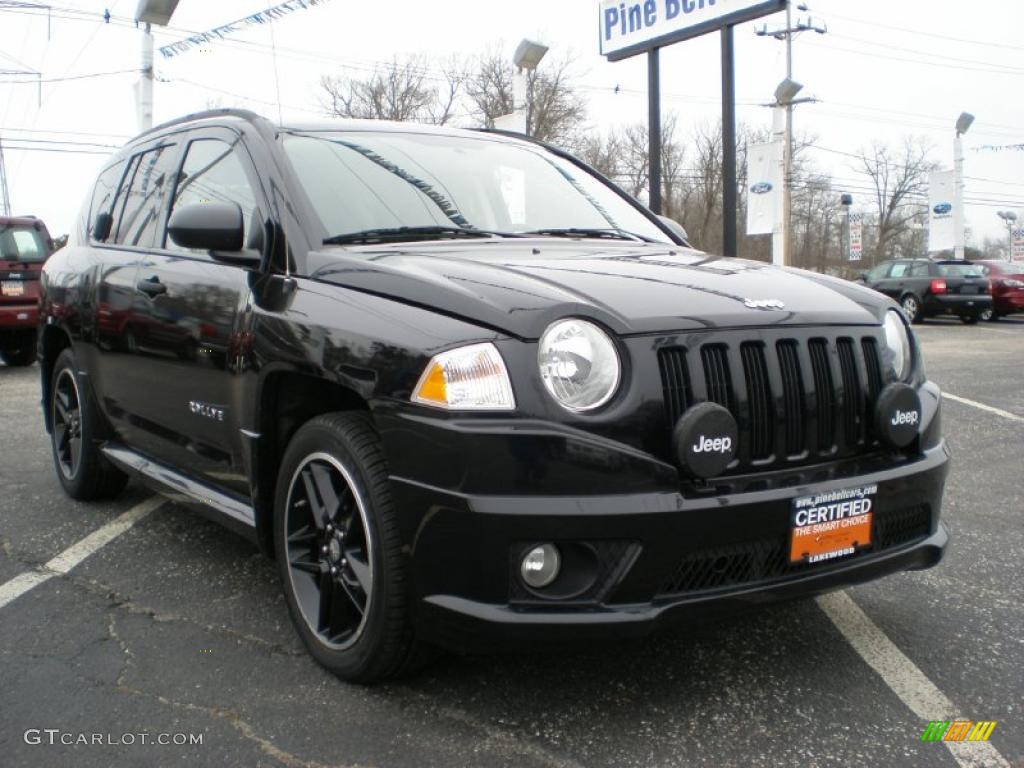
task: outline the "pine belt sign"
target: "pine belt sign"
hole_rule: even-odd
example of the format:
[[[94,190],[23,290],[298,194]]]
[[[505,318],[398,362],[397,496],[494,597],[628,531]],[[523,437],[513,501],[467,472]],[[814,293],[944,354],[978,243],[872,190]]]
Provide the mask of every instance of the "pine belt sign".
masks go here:
[[[787,0],[604,0],[600,4],[600,52],[612,62],[654,49],[783,10]]]

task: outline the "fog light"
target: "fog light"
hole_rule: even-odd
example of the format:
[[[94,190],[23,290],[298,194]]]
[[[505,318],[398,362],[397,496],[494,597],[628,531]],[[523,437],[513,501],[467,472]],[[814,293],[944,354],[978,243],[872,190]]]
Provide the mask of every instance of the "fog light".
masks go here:
[[[526,585],[535,589],[540,589],[548,586],[557,578],[560,568],[560,555],[558,549],[552,544],[544,544],[531,549],[523,558],[521,566],[521,576]]]

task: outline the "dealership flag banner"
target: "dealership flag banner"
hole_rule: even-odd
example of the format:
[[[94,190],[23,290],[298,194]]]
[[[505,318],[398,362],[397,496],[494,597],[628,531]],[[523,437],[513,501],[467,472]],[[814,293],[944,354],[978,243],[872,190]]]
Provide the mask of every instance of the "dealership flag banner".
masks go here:
[[[297,11],[325,4],[330,0],[288,0],[270,8],[250,15],[244,18],[215,28],[209,31],[188,37],[179,41],[159,48],[160,52],[165,59],[188,51],[193,48],[222,40],[229,35],[237,33],[250,26],[267,24]]]
[[[1017,228],[1012,230],[1012,238],[1011,261],[1017,263],[1024,263],[1024,228]]]
[[[747,177],[749,182],[747,200],[747,235],[773,234],[775,230],[782,179],[781,162],[781,142],[762,143],[748,147],[748,162]]]
[[[954,218],[955,184],[955,171],[941,171],[932,173],[930,177],[929,210],[929,251],[934,252],[954,249],[956,245]]]
[[[863,253],[863,233],[864,213],[851,213],[849,223],[849,252],[848,257],[849,261],[861,261]]]

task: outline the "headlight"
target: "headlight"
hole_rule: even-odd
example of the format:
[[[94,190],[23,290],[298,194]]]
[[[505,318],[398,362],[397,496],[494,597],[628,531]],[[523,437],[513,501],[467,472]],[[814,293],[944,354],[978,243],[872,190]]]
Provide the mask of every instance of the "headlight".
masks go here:
[[[912,352],[908,330],[902,314],[894,309],[887,312],[884,324],[885,337],[888,352],[887,361],[897,380],[904,381],[910,372],[912,361]]]
[[[493,344],[482,343],[447,351],[432,358],[414,390],[411,398],[413,402],[451,410],[498,410],[507,411],[515,409],[515,400],[505,364],[500,354]]]
[[[552,324],[541,337],[538,355],[540,376],[547,391],[564,408],[576,412],[593,410],[605,404],[614,396],[620,382],[620,363],[614,344],[607,334],[592,323],[578,319],[567,319]]]

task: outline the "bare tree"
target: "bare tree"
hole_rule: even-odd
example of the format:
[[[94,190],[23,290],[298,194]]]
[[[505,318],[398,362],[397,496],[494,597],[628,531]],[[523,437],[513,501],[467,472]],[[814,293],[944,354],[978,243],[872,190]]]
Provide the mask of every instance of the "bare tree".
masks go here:
[[[876,143],[870,149],[862,151],[856,168],[870,178],[877,215],[877,238],[874,251],[875,263],[885,259],[899,237],[911,230],[922,214],[921,200],[926,199],[929,174],[938,166],[929,159],[930,148],[926,142],[907,137],[899,149]]]
[[[326,96],[325,107],[332,115],[347,118],[426,122],[442,125],[451,120],[462,90],[464,77],[456,60],[452,60],[436,70],[422,57],[396,58],[389,64],[380,66],[364,79],[347,76],[322,76],[321,84]]]
[[[539,67],[528,74],[528,103],[527,124],[530,135],[542,140],[562,145],[573,145],[586,118],[586,101],[575,89],[571,56],[558,60],[545,60]],[[513,65],[506,60],[503,52],[494,49],[479,57],[466,82],[466,91],[481,123],[487,127],[493,127],[495,119],[513,112]]]

